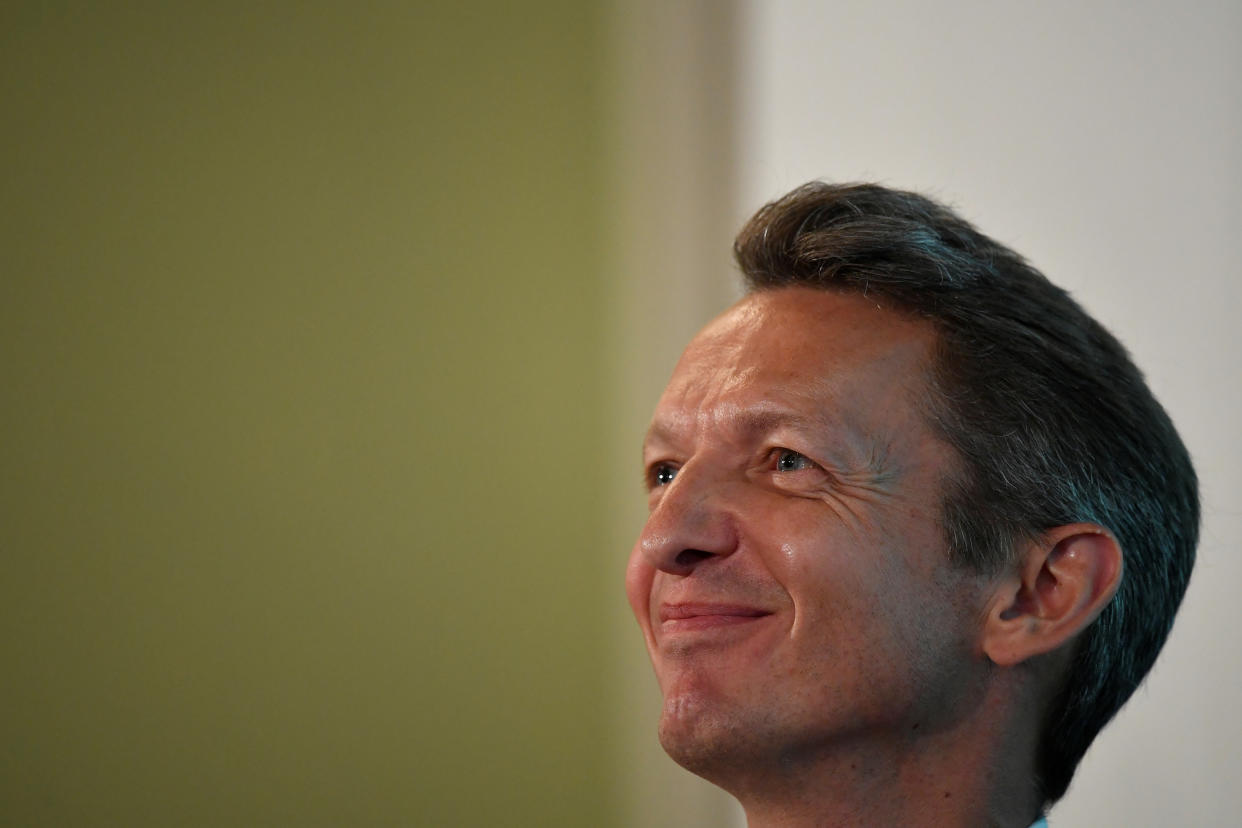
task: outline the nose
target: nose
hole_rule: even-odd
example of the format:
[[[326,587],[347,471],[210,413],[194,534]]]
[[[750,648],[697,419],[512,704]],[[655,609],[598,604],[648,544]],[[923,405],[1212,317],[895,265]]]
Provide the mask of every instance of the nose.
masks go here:
[[[642,531],[639,544],[643,556],[650,565],[659,570],[678,575],[687,575],[704,562],[730,555],[736,550],[738,541],[735,512],[729,507],[727,492],[728,484],[712,477],[705,470],[690,463],[683,467],[676,476],[663,490]]]

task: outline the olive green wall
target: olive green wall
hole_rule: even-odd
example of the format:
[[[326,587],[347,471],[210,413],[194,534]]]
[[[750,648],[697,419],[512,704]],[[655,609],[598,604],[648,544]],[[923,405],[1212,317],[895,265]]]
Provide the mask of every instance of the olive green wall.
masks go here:
[[[353,4],[30,4],[0,12],[3,177],[0,181],[0,358],[3,365],[0,620],[0,822],[24,825],[607,825],[612,820],[601,603],[610,581],[601,544],[601,231],[599,93],[600,15],[590,2]]]

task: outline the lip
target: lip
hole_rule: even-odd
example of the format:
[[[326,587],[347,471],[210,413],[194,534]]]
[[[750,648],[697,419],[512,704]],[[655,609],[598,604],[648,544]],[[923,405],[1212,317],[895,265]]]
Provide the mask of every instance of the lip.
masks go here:
[[[704,630],[720,627],[729,627],[754,622],[772,614],[770,611],[752,606],[733,604],[688,602],[689,603],[661,604],[657,616],[663,631],[670,632]]]

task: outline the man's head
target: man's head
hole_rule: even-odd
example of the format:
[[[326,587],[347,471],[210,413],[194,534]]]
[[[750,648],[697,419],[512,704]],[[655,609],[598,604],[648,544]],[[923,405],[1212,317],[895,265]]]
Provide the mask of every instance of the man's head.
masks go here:
[[[1139,684],[1166,638],[1191,570],[1198,525],[1196,482],[1185,448],[1120,345],[1070,298],[1019,258],[945,209],[919,196],[872,186],[836,187],[816,182],[764,207],[743,229],[734,248],[751,293],[691,343],[658,407],[644,454],[653,513],[632,558],[628,587],[667,699],[661,735],[672,755],[694,770],[721,761],[754,761],[745,752],[819,750],[826,745],[961,731],[999,669],[1035,670],[1040,702],[1026,714],[1041,717],[1034,762],[1039,796],[1053,801],[1063,793],[1086,746]],[[1057,606],[1056,579],[1075,585],[1073,606]]]
[[[935,337],[930,325],[893,314],[864,297],[796,287],[757,293],[717,320],[690,344],[658,406],[644,450],[652,512],[630,570],[630,594],[645,631],[667,704],[661,724],[662,741],[677,760],[702,774],[720,777],[720,761],[759,767],[768,752],[773,762],[838,740],[941,726],[959,704],[978,703],[977,674],[968,668],[974,601],[958,601],[981,579],[947,567],[939,518],[940,477],[952,454],[919,413]]]

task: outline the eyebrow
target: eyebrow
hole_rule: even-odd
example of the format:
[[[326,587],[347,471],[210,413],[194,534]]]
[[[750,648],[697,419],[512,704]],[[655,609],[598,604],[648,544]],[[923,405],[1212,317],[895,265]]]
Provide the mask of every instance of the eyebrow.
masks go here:
[[[811,418],[777,405],[761,403],[757,406],[744,409],[726,418],[729,429],[745,437],[771,433],[783,427],[790,427],[814,433],[829,430],[830,424],[817,418]],[[644,446],[654,442],[674,443],[677,438],[676,430],[665,422],[655,420],[648,430],[644,440]]]
[[[761,407],[740,411],[731,424],[738,433],[749,437],[764,434],[768,434],[783,428],[792,428],[815,433],[828,430],[828,423],[778,407]]]
[[[889,442],[870,432],[860,432],[845,422],[804,415],[776,403],[764,403],[737,412],[735,416],[727,418],[728,428],[743,439],[753,439],[758,436],[769,434],[786,427],[808,433],[813,439],[835,428],[845,432],[846,454],[841,454],[839,448],[833,451],[841,468],[865,469],[878,479],[890,477],[895,471],[890,464]],[[678,438],[676,426],[657,420],[649,428],[643,443],[644,451],[653,444],[675,444]],[[827,451],[830,447],[820,438],[815,442]]]

